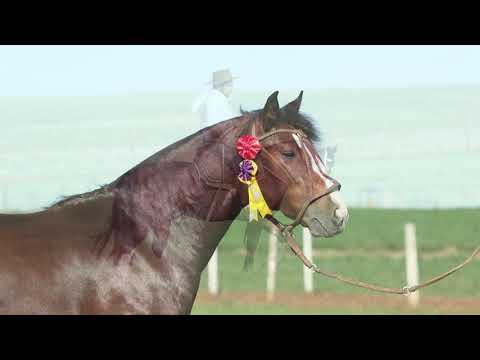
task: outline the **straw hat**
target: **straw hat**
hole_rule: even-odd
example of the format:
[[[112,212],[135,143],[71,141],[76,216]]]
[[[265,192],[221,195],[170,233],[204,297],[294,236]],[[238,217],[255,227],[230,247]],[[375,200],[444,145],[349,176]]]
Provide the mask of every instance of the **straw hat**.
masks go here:
[[[213,84],[213,87],[218,87],[231,82],[235,79],[239,78],[237,77],[232,77],[232,75],[229,69],[224,69],[216,71],[215,71],[212,76],[212,81],[208,82],[208,84]]]

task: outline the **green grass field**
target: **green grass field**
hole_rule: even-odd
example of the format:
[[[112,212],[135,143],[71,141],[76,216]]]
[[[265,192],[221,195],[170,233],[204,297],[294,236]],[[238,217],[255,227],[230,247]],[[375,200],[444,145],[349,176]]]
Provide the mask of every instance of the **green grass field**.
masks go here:
[[[348,206],[365,206],[370,203],[382,207],[426,207],[479,206],[480,167],[476,166],[480,152],[480,122],[475,121],[479,114],[480,86],[386,89],[306,89],[302,110],[313,117],[323,133],[327,144],[339,146],[332,175],[342,183],[342,193]],[[60,97],[1,97],[0,112],[3,123],[0,150],[2,165],[0,169],[0,206],[8,210],[30,211],[49,205],[61,195],[71,195],[89,191],[114,179],[158,150],[194,132],[199,127],[197,115],[191,112],[191,103],[197,94],[168,92],[118,96]],[[353,208],[346,231],[335,238],[315,240],[316,262],[326,269],[363,280],[393,287],[404,286],[405,258],[396,256],[404,249],[403,227],[406,222],[416,223],[420,263],[420,279],[424,280],[446,270],[463,260],[480,242],[480,209],[436,210],[390,210]],[[362,306],[353,304],[335,305],[336,297],[329,306],[304,305],[288,300],[267,304],[262,300],[265,292],[267,233],[263,236],[253,269],[247,273],[242,270],[244,257],[242,240],[245,223],[235,223],[220,244],[221,294],[238,294],[238,300],[222,297],[216,302],[200,297],[193,309],[193,313],[398,313],[409,312],[396,304],[368,301]],[[462,271],[422,292],[422,296],[440,297],[444,299],[480,299],[480,284],[475,275],[480,272],[480,263],[476,261]],[[302,265],[284,250],[279,259],[278,291],[300,297],[302,293]],[[335,294],[354,298],[367,292],[317,276],[314,284],[317,294]],[[232,101],[233,108],[255,109],[261,107],[270,92],[235,91]],[[469,312],[477,306],[439,308],[439,302],[431,301],[420,312]],[[298,89],[280,89],[281,104],[298,96]],[[378,200],[368,202],[363,196],[372,188],[379,192]],[[240,294],[251,292],[260,300],[246,303]],[[373,256],[348,256],[347,251],[362,251]],[[205,275],[201,283],[200,296],[206,289]],[[322,256],[333,251],[340,252],[342,256]],[[437,252],[443,252],[443,256],[433,256]],[[382,300],[391,298],[380,294]]]
[[[219,247],[220,283],[222,294],[239,294],[238,300],[230,297],[223,299],[223,295],[216,301],[203,301],[201,295],[193,308],[193,314],[265,314],[356,313],[361,314],[394,313],[480,313],[480,258],[461,271],[421,292],[422,298],[431,299],[414,311],[392,302],[396,295],[383,295],[352,287],[318,275],[314,275],[314,287],[316,295],[329,294],[343,298],[372,296],[380,301],[362,300],[362,305],[348,304],[335,306],[335,302],[323,306],[319,298],[319,307],[302,305],[303,291],[303,265],[289,252],[284,244],[280,244],[277,281],[277,291],[282,294],[298,294],[299,300],[269,304],[265,301],[267,240],[268,234],[262,234],[262,240],[256,254],[253,268],[247,272],[243,270],[244,253],[242,240],[245,223],[234,223]],[[402,252],[404,248],[403,225],[407,222],[416,223],[419,260],[420,281],[437,275],[462,262],[480,242],[480,209],[464,210],[405,210],[351,209],[349,223],[344,233],[336,237],[328,239],[314,239],[315,262],[323,268],[349,277],[390,287],[401,287],[405,285],[405,259]],[[201,281],[200,294],[206,294],[207,280],[205,271]],[[247,303],[242,300],[242,293],[249,293],[258,300]],[[438,299],[445,299],[444,303],[454,302],[447,310]],[[455,307],[455,301],[465,302],[468,298],[467,305]],[[347,251],[357,252],[363,255],[349,255]],[[301,241],[300,228],[296,238]],[[329,252],[337,256],[328,256]]]

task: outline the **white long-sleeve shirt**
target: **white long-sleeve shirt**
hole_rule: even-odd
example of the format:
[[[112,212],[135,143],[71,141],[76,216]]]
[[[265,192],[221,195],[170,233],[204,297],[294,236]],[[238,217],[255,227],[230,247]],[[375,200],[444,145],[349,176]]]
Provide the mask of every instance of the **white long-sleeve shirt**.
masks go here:
[[[233,118],[237,115],[232,111],[227,97],[219,91],[215,89],[210,89],[209,91],[203,94],[194,102],[192,110],[199,113],[200,117],[200,126],[203,128],[210,126],[222,121]]]

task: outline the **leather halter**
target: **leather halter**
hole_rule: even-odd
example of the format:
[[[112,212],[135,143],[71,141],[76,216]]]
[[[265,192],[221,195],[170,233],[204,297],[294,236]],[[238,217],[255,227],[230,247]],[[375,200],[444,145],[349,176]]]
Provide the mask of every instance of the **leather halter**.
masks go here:
[[[278,227],[278,224],[282,225],[282,232],[286,230],[291,233],[296,226],[299,225],[308,207],[315,201],[341,189],[341,184],[337,181],[320,170],[323,176],[333,183],[327,190],[319,193],[317,193],[305,200],[294,221],[290,225],[285,225],[279,222],[276,218],[271,215],[264,217]],[[295,129],[277,129],[279,130],[274,130],[258,137],[259,143],[274,135],[281,133],[289,133],[297,135],[301,139],[309,139],[301,130]],[[266,155],[271,161],[277,164],[288,177],[290,185],[297,182],[287,167],[283,163],[279,161],[264,148],[261,149],[260,156]],[[319,170],[322,167],[317,163]],[[254,132],[254,128],[252,128],[252,132]],[[309,167],[306,168],[310,171]]]
[[[334,192],[339,191],[341,187],[340,183],[323,172],[319,166],[323,176],[334,183],[323,193],[315,195],[305,201],[296,218],[292,224],[288,225],[284,225],[271,215],[266,215],[265,219],[269,220],[281,233],[294,253],[303,263],[308,268],[321,275],[358,287],[384,293],[408,295],[420,289],[428,286],[440,281],[463,268],[473,260],[480,252],[480,246],[478,246],[468,258],[460,264],[443,273],[420,284],[408,287],[398,288],[391,288],[368,283],[354,279],[348,278],[335,273],[322,270],[305,256],[295,240],[292,232],[293,228],[299,224],[305,212],[313,202]],[[223,167],[224,163],[224,153],[222,147],[222,177],[220,183],[215,183],[207,182],[208,185],[217,188],[212,204],[207,216],[207,222],[211,219],[212,209],[220,189],[232,191],[233,185],[224,184]],[[301,138],[306,137],[300,130],[286,129],[279,129],[267,133],[258,137],[259,141],[262,141],[269,137],[278,133],[290,133],[295,134]],[[295,179],[285,165],[276,159],[267,150],[263,149],[260,153],[269,156],[272,162],[277,163],[289,179],[289,181],[294,183]],[[197,165],[195,165],[199,178],[205,181],[202,176]],[[255,136],[255,122],[250,132]]]
[[[330,194],[335,191],[340,190],[341,185],[335,180],[322,172],[322,175],[332,181],[334,185],[328,188],[326,192],[316,195],[305,201],[294,222],[288,226],[281,223],[271,215],[264,217],[271,222],[280,232],[294,253],[303,263],[306,267],[321,275],[346,283],[350,285],[378,292],[394,294],[408,295],[422,288],[429,286],[438,282],[458,271],[467,265],[480,253],[480,245],[475,249],[469,257],[460,264],[441,274],[419,284],[411,286],[405,286],[402,288],[392,288],[368,283],[354,279],[348,278],[335,273],[322,270],[315,264],[307,258],[296,242],[292,232],[293,228],[299,224],[306,210],[314,201]],[[286,132],[294,133],[300,136],[306,137],[300,130],[278,129],[261,136],[259,142],[277,133]],[[273,162],[277,162],[284,171],[290,176],[291,175],[286,167],[269,154]],[[262,152],[268,153],[264,148]]]

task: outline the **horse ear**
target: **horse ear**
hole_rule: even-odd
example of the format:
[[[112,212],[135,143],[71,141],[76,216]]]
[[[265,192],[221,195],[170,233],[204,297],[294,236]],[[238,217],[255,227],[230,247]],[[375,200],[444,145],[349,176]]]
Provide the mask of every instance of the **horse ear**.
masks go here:
[[[293,111],[297,113],[299,112],[302,100],[303,94],[303,90],[302,90],[297,98],[291,102],[289,104],[285,105],[285,109]]]
[[[269,96],[264,107],[262,111],[262,119],[268,123],[272,123],[278,116],[280,111],[278,100],[278,97],[279,91],[275,91],[274,93]]]

